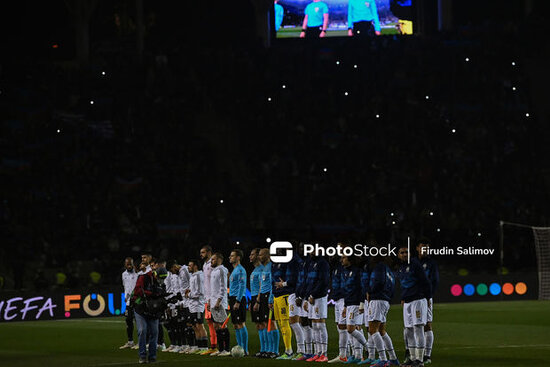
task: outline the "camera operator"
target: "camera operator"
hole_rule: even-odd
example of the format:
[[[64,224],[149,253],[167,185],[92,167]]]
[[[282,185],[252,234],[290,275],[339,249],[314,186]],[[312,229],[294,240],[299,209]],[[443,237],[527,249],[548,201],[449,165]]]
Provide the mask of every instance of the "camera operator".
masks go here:
[[[159,319],[167,307],[167,303],[164,297],[166,293],[163,288],[163,283],[168,274],[166,268],[159,268],[154,272],[150,270],[139,276],[134,290],[132,300],[138,332],[139,350],[139,363],[147,363],[146,356],[150,363],[156,361]],[[149,347],[147,351],[147,344]]]

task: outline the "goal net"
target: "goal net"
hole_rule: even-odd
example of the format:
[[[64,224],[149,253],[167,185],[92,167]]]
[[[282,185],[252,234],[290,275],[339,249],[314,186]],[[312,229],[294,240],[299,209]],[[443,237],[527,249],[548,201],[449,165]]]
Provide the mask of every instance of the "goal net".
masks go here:
[[[500,221],[501,233],[501,265],[503,265],[504,259],[504,226],[509,226],[523,229],[524,234],[528,231],[532,234],[532,241],[534,238],[534,247],[536,258],[536,266],[537,270],[539,287],[538,292],[538,298],[541,300],[550,300],[550,227],[540,227],[532,226],[516,223]],[[525,251],[528,249],[523,249],[521,251]]]

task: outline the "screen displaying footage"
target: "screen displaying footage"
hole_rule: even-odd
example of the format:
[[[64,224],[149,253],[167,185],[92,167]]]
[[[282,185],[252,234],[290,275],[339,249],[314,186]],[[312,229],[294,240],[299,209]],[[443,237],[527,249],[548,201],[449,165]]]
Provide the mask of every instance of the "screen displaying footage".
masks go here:
[[[335,37],[368,37],[380,35],[406,35],[413,34],[412,7],[412,0],[274,0],[274,27],[276,34],[276,38],[312,38]]]

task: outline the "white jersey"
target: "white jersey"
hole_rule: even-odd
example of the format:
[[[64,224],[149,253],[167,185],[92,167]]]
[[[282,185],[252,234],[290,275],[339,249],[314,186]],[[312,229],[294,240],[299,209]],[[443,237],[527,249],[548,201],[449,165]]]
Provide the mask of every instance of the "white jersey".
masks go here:
[[[213,269],[211,265],[211,259],[210,259],[204,264],[203,268],[204,278],[204,294],[207,301],[207,303],[210,298],[210,280],[212,269]]]
[[[184,295],[186,290],[189,289],[190,276],[187,265],[183,265],[180,269],[177,277],[179,278],[179,292],[183,295]],[[184,307],[188,307],[188,301],[185,297],[181,302],[181,303]]]
[[[137,272],[132,271],[130,272],[127,270],[122,273],[122,282],[124,289],[126,304],[126,306],[129,306],[130,302],[130,297],[135,287],[138,276]]]
[[[189,283],[189,287],[190,291],[187,296],[188,302],[189,311],[192,313],[199,312],[204,312],[205,305],[204,286],[204,275],[202,271],[198,271],[191,274]]]
[[[178,276],[174,274],[170,272],[169,271],[168,275],[165,280],[164,283],[166,287],[166,292],[174,295],[178,292],[177,291],[175,288],[175,278]]]
[[[227,288],[228,274],[228,270],[224,265],[220,265],[212,269],[210,280],[211,291],[210,298],[210,307],[213,307],[216,303],[218,299],[221,299],[221,304],[223,308],[227,308]]]

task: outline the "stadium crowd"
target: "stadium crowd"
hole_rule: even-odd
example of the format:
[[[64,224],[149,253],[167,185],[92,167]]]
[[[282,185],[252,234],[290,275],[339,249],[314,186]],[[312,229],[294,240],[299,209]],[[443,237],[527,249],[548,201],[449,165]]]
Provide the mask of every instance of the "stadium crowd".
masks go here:
[[[2,150],[0,220],[3,236],[0,250],[2,287],[13,289],[52,289],[118,284],[121,257],[153,250],[162,258],[186,258],[206,242],[221,248],[254,248],[268,237],[309,241],[401,241],[407,236],[429,235],[435,243],[477,242],[489,247],[497,247],[497,222],[506,217],[522,223],[549,223],[538,202],[549,193],[537,159],[549,148],[541,143],[548,126],[536,123],[530,111],[529,81],[522,69],[523,61],[535,51],[521,41],[521,29],[507,25],[489,24],[435,37],[384,37],[358,42],[345,38],[305,44],[296,40],[281,40],[267,49],[257,44],[233,42],[194,48],[192,40],[168,42],[152,31],[143,63],[134,62],[126,48],[116,49],[117,41],[95,47],[90,66],[78,72],[57,61],[54,56],[6,61],[1,68]],[[497,263],[490,266],[470,262],[471,271],[496,271]],[[441,271],[455,272],[457,265],[441,263]]]

